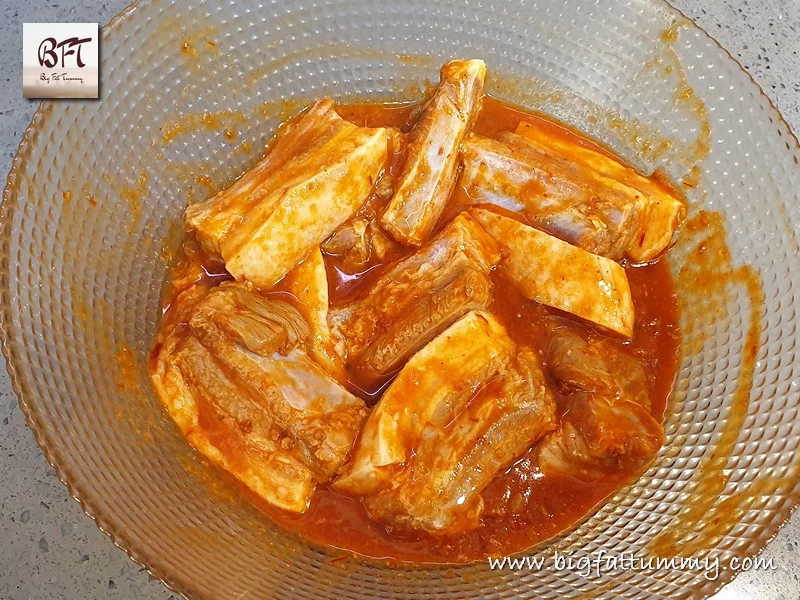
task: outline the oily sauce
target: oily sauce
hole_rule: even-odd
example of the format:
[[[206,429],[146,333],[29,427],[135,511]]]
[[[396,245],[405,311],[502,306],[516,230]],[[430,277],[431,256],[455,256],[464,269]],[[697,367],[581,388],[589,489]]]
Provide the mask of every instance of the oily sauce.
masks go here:
[[[438,536],[422,532],[399,531],[370,520],[361,500],[335,492],[326,486],[319,486],[307,511],[299,515],[275,509],[239,483],[242,493],[283,527],[314,541],[362,556],[394,562],[436,563],[461,563],[482,560],[488,555],[510,554],[533,546],[573,526],[620,486],[620,482],[585,482],[566,475],[545,475],[532,463],[530,450],[484,491],[485,510],[480,527],[454,536]],[[647,373],[653,414],[661,420],[677,373],[679,341],[677,297],[665,257],[645,266],[626,266],[635,310],[634,334],[630,341],[614,340],[621,350],[638,358]],[[497,317],[517,343],[541,350],[545,337],[543,317],[560,312],[525,299],[499,272],[493,273],[494,299],[489,311]],[[569,140],[602,152],[608,151],[565,126],[487,97],[474,129],[477,133],[494,137],[502,131],[513,131],[521,121],[532,121]],[[348,272],[339,259],[326,255],[331,305],[340,305],[366,293],[385,265],[412,252],[399,246],[380,263],[373,259],[356,272]],[[182,319],[169,308],[182,288],[213,286],[230,277],[221,265],[212,262],[191,240],[186,244],[187,252],[173,274],[173,282],[165,302],[165,319]],[[362,104],[336,107],[341,116],[363,126],[390,126],[407,132],[418,113],[419,105],[399,104],[377,105]],[[366,384],[350,381],[350,389],[373,407],[391,380]],[[439,227],[459,212],[463,190],[456,189]],[[380,215],[385,205],[373,196],[360,212],[371,219]],[[400,146],[390,153],[389,171],[398,173],[405,158]],[[514,511],[505,512],[498,509],[509,496],[520,500]]]

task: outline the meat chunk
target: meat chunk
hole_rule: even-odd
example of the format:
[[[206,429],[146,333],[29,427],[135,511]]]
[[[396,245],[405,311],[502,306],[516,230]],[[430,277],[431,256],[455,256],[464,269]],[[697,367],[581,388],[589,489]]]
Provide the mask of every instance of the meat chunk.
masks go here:
[[[243,394],[240,385],[220,367],[212,354],[193,335],[178,340],[166,356],[162,353],[153,381],[157,393],[186,438],[198,451],[228,471],[272,505],[294,512],[303,512],[307,506],[315,487],[315,473],[291,445],[291,440],[275,427],[266,406],[248,394]]]
[[[591,480],[625,478],[637,473],[652,460],[664,442],[663,429],[646,408],[638,404],[595,394],[577,392],[568,399],[568,410],[558,430],[544,439],[538,447],[538,460],[541,471],[568,474],[583,480]]]
[[[486,71],[485,63],[480,60],[451,61],[441,68],[441,82],[408,137],[407,158],[392,200],[382,218],[382,225],[396,239],[406,245],[419,246],[430,237],[456,183],[459,146],[480,110]]]
[[[653,260],[671,244],[675,232],[685,217],[686,209],[685,203],[664,185],[643,176],[609,155],[585,146],[571,143],[564,138],[553,134],[547,129],[535,123],[523,122],[518,127],[516,133],[540,148],[542,152],[560,157],[594,173],[597,177],[613,184],[622,193],[628,194],[635,201],[642,205],[639,227],[633,239],[627,248],[626,254],[633,262],[647,262]]]
[[[409,528],[449,534],[478,526],[484,505],[481,494],[494,478],[530,447],[555,427],[554,401],[545,384],[538,358],[531,350],[523,349],[512,361],[504,372],[478,392],[458,416],[442,430],[429,425],[423,431],[413,459],[388,486],[366,499],[365,504],[371,516],[377,520]]]
[[[480,312],[470,312],[438,336],[410,359],[370,414],[347,472],[334,483],[337,488],[351,493],[362,494],[374,491],[391,476],[394,467],[405,463],[414,444],[428,423],[441,428],[453,419],[476,391],[506,366],[515,348],[501,325],[490,315]]]
[[[500,141],[473,135],[462,146],[464,167],[461,182],[468,198],[476,205],[490,204],[519,214],[528,223],[548,233],[590,252],[616,260],[624,256],[638,229],[642,207],[603,182],[593,181],[571,164],[544,153],[536,153],[520,135],[508,134]]]
[[[343,268],[351,274],[365,268],[373,259],[384,261],[401,247],[397,242],[387,236],[375,221],[367,218],[354,218],[335,231],[321,246],[322,250],[328,255],[340,258]]]
[[[513,219],[482,209],[473,209],[472,214],[501,245],[505,253],[502,265],[509,277],[527,298],[575,315],[600,327],[628,337],[632,336],[634,321],[634,310],[629,286],[624,269],[617,262],[590,253]]]
[[[345,381],[345,370],[342,358],[343,342],[330,327],[328,319],[329,309],[329,295],[327,274],[324,259],[319,247],[313,249],[309,255],[288,274],[281,283],[281,287],[294,296],[301,304],[300,309],[309,327],[310,335],[307,343],[310,356],[340,383]]]
[[[300,120],[279,132],[275,142],[262,161],[227,189],[220,192],[210,199],[188,207],[185,216],[187,228],[195,230],[198,239],[211,256],[222,256],[221,243],[230,231],[242,222],[255,205],[260,204],[271,190],[263,188],[274,180],[278,172],[286,166],[298,154],[316,144],[321,144],[331,136],[338,117],[333,109],[333,101],[321,100],[313,105]]]
[[[640,470],[651,461],[664,442],[663,428],[650,413],[650,403],[644,371],[637,361],[600,337],[587,337],[566,325],[562,324],[554,328],[547,352],[548,362],[553,374],[567,394],[567,410],[558,429],[543,440],[537,449],[539,467],[542,471],[566,474],[585,480],[624,478]]]
[[[365,504],[372,518],[401,527],[426,530],[435,533],[453,533],[477,526],[483,509],[481,492],[498,473],[554,427],[554,401],[546,385],[537,356],[528,349],[517,350],[501,326],[489,315],[473,312],[463,318],[413,357],[377,405],[367,422],[349,472],[334,483],[339,490],[367,495]]]
[[[321,249],[330,255],[342,258],[350,268],[362,267],[369,262],[371,254],[371,244],[368,236],[369,220],[361,218],[355,218],[340,227],[321,245]]]
[[[346,461],[366,414],[365,405],[330,378],[306,353],[308,327],[297,309],[282,301],[267,299],[238,283],[225,283],[212,290],[193,307],[187,326],[177,326],[164,333],[152,378],[158,396],[183,433],[196,449],[230,472],[271,504],[289,511],[302,512],[307,508],[316,485],[335,476]]]
[[[470,310],[486,308],[490,304],[492,296],[491,283],[486,274],[466,262],[462,255],[457,255],[455,263],[451,265],[449,275],[442,273],[440,284],[409,306],[404,315],[398,317],[398,321],[385,332],[378,335],[373,343],[358,360],[360,372],[373,377],[380,377],[400,367],[405,360],[441,331]]]
[[[565,319],[551,318],[548,323],[552,333],[548,340],[548,367],[565,392],[577,391],[612,396],[642,405],[649,410],[650,406],[647,377],[643,367],[637,359],[619,350],[603,337],[585,335]]]
[[[296,124],[287,128],[261,163],[226,190],[205,201],[189,207],[185,215],[186,227],[193,231],[208,251],[224,259],[228,271],[238,280],[247,280],[263,288],[271,288],[312,250],[327,238],[343,223],[352,217],[365,201],[387,160],[388,129],[359,127],[342,119],[335,113],[332,100],[320,100]]]
[[[664,187],[644,177],[610,157],[552,134],[548,130],[529,123],[521,123],[516,132],[502,134],[499,141],[472,135],[462,146],[464,167],[461,182],[469,199],[476,204],[490,204],[518,213],[531,225],[595,254],[618,260],[626,256],[635,262],[645,262],[653,259],[669,245],[674,232],[685,215],[684,203]]]
[[[491,284],[488,272],[499,259],[496,243],[470,216],[463,214],[455,218],[435,239],[412,255],[392,265],[372,284],[369,294],[349,304],[331,311],[331,323],[345,341],[346,362],[354,372],[366,379],[378,378],[400,367],[404,361],[459,318],[471,310],[486,308],[491,303]]]

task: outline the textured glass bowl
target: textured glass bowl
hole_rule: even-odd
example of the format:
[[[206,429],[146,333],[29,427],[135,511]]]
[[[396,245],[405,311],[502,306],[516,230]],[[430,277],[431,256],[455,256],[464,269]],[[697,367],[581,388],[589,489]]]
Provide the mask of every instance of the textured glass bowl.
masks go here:
[[[706,541],[695,543],[722,559],[755,555],[787,517],[800,492],[795,454],[800,444],[800,364],[796,318],[800,304],[798,143],[776,110],[730,56],[669,6],[652,0],[443,0],[341,0],[169,2],[142,0],[103,28],[100,101],[45,102],[24,135],[3,196],[0,268],[4,353],[23,409],[47,457],[82,506],[120,547],[172,588],[194,598],[333,597],[561,598],[578,595],[637,598],[708,595],[733,575],[729,570],[710,582],[699,571],[663,569],[584,578],[574,571],[491,571],[483,564],[454,568],[388,568],[369,561],[330,561],[339,554],[284,532],[237,494],[229,479],[192,452],[154,399],[143,365],[158,321],[160,291],[179,240],[180,216],[188,200],[203,198],[256,162],[278,123],[315,98],[419,100],[426,81],[436,81],[439,64],[450,58],[484,57],[490,69],[489,91],[502,99],[552,113],[606,142],[642,168],[662,167],[676,182],[686,177],[693,214],[700,208],[721,212],[734,265],[750,264],[760,275],[766,301],[752,305],[744,287],[735,283],[703,295],[680,287],[684,340],[679,379],[665,422],[667,443],[654,465],[636,484],[618,493],[579,527],[538,550],[650,554],[652,538],[676,525],[689,497],[705,506],[690,527]],[[693,269],[698,234],[686,234],[672,253],[672,270]],[[748,324],[756,320],[752,390],[741,388]],[[703,277],[727,268],[722,257]]]

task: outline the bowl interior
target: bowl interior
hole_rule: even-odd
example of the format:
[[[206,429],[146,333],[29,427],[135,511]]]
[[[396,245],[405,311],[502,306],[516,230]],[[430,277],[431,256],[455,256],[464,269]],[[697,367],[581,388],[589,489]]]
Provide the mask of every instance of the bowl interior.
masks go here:
[[[4,195],[0,260],[4,348],[18,395],[48,459],[101,527],[158,577],[191,597],[421,597],[432,593],[456,597],[560,597],[575,591],[610,597],[711,592],[732,575],[726,571],[714,582],[692,568],[628,571],[587,578],[568,570],[491,571],[487,566],[394,569],[356,560],[331,562],[338,554],[286,534],[239,496],[230,481],[192,451],[158,405],[147,380],[145,361],[158,321],[161,289],[181,236],[180,215],[188,202],[205,198],[257,162],[278,124],[312,101],[327,95],[339,100],[419,100],[446,59],[484,57],[490,70],[489,92],[502,99],[557,116],[607,144],[644,170],[659,168],[685,188],[691,204],[690,223],[670,256],[682,311],[682,362],[665,424],[668,441],[653,467],[635,484],[620,492],[583,524],[537,552],[670,554],[682,548],[692,555],[727,558],[757,553],[786,517],[800,490],[795,452],[800,444],[800,365],[795,318],[800,307],[800,252],[797,236],[800,209],[797,141],[764,95],[723,50],[669,7],[653,0],[460,2],[337,0],[279,3],[250,1],[166,3],[142,0],[102,30],[101,101],[45,102],[25,135]]]

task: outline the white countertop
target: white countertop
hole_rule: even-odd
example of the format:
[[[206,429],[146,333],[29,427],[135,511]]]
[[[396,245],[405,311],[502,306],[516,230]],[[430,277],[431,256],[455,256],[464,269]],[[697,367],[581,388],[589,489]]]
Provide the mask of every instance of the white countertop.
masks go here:
[[[70,496],[47,463],[27,427],[4,368],[0,370],[0,600],[97,600],[106,598],[148,600],[165,600],[177,597],[127,558],[93,523]],[[676,0],[672,3],[703,27],[736,57],[770,96],[795,132],[800,132],[800,0]],[[77,0],[0,0],[0,171],[7,173],[18,143],[38,103],[22,99],[21,62],[22,22],[106,22],[126,5],[128,0]],[[764,556],[774,558],[777,570],[742,573],[717,596],[722,599],[775,600],[800,598],[800,514],[796,513],[764,550]]]

